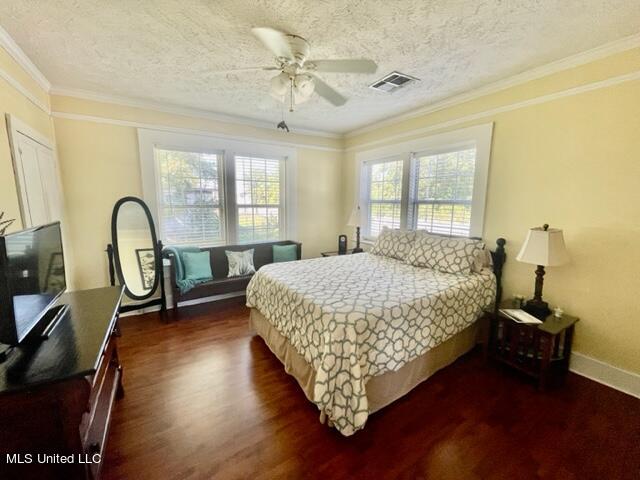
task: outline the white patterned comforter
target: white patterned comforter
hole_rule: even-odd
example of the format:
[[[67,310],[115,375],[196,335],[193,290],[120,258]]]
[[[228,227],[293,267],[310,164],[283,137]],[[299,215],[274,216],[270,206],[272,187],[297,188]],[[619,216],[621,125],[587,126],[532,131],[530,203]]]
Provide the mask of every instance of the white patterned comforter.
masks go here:
[[[397,260],[365,253],[266,265],[255,274],[247,288],[247,306],[258,309],[275,328],[284,336],[315,370],[314,402],[325,412],[342,434],[350,435],[364,426],[369,414],[365,386],[371,377],[395,370],[443,342],[473,323],[495,301],[496,279],[491,271],[466,275],[448,274],[409,265]]]

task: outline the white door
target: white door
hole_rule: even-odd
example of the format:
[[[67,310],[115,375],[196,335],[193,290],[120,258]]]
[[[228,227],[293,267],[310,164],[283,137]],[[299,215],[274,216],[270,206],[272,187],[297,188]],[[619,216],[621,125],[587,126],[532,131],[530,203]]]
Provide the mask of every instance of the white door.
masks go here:
[[[16,144],[18,179],[21,197],[23,220],[25,227],[29,227],[48,223],[49,213],[46,203],[46,196],[42,185],[38,154],[38,144],[18,132]]]
[[[48,207],[48,221],[62,221],[62,198],[60,189],[59,176],[56,160],[53,154],[53,151],[47,148],[40,148],[38,151],[38,164],[40,172],[40,176],[47,207]]]
[[[53,150],[44,140],[40,140],[38,134],[32,131],[25,125],[11,117],[10,121],[11,143],[14,162],[14,167],[19,195],[23,223],[25,228],[61,220],[62,214],[62,197],[60,185],[58,168]]]

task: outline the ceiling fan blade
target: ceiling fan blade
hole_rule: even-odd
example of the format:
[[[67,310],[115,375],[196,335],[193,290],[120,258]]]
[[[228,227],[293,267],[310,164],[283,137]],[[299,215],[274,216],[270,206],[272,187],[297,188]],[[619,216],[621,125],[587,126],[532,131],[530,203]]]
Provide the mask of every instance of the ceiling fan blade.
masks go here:
[[[225,70],[212,71],[211,73],[218,74],[223,74],[240,72],[261,70],[259,71],[277,71],[282,70],[275,66],[265,66],[263,67],[246,67],[233,69]]]
[[[348,102],[346,98],[315,75],[309,75],[313,78],[315,85],[315,92],[322,97],[332,104],[336,106],[341,106]]]
[[[295,59],[286,33],[267,27],[257,27],[252,29],[252,33],[278,58],[283,57],[289,59]]]
[[[367,59],[340,59],[334,60],[328,59],[330,60],[310,60],[306,63],[311,63],[315,65],[318,72],[343,73],[375,73],[377,70],[377,65],[374,61]]]

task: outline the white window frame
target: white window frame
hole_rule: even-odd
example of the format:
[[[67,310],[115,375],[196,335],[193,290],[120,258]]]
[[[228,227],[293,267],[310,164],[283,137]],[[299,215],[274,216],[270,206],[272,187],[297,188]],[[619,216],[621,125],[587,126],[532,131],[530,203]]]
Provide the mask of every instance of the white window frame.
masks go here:
[[[476,158],[471,208],[470,237],[482,237],[484,232],[484,223],[493,127],[493,122],[479,125],[385,146],[380,148],[363,151],[356,154],[356,200],[364,213],[362,229],[365,241],[372,241],[376,239],[368,233],[369,224],[368,213],[368,165],[386,160],[403,159],[403,175],[401,217],[401,229],[414,229],[415,220],[412,215],[413,205],[411,179],[414,158],[418,156],[430,155],[469,148],[476,148]]]
[[[285,160],[280,162],[280,204],[276,206],[283,211],[279,211],[279,221],[280,239],[288,239],[283,236],[283,232],[287,232],[288,219],[287,218],[287,171],[286,164],[287,158],[252,153],[239,151],[235,151],[232,155],[228,156],[228,160],[231,164],[226,166],[225,172],[228,172],[227,181],[227,185],[233,184],[232,189],[233,198],[235,199],[235,207],[231,214],[233,217],[232,221],[235,226],[233,235],[237,235],[239,228],[239,221],[236,217],[237,211],[240,207],[238,203],[236,194],[235,159],[237,156],[254,158]],[[249,205],[241,205],[244,207],[252,207],[265,208],[274,207],[277,205],[264,205],[253,204]],[[237,243],[237,237],[234,242]],[[230,173],[233,169],[233,174]]]
[[[224,152],[220,150],[218,151],[210,151],[192,148],[187,150],[182,148],[171,145],[166,145],[158,144],[153,146],[155,151],[156,148],[170,151],[174,150],[181,151],[187,151],[191,153],[210,154],[215,154],[218,158],[219,184],[219,206],[221,213],[222,223],[221,228],[222,237],[226,239],[227,233],[226,206],[226,198],[224,184]],[[158,200],[161,196],[161,177],[159,173],[159,166],[155,157],[154,151],[153,165],[155,170],[154,174],[155,202],[155,206],[152,211],[149,200],[145,197],[145,201],[149,206],[158,229],[158,234],[164,231],[163,224],[163,217],[160,213]],[[216,245],[216,242],[209,242],[202,245]],[[198,208],[207,208],[203,206],[195,206]]]
[[[400,228],[407,229],[406,221],[407,201],[403,194],[405,186],[409,178],[408,174],[407,163],[401,154],[388,157],[371,160],[366,160],[362,162],[362,166],[367,168],[361,168],[362,178],[360,183],[362,192],[360,205],[364,205],[368,206],[370,203],[370,179],[371,167],[376,164],[399,161],[403,161],[403,168],[400,204]],[[364,240],[373,238],[369,232],[370,218],[370,208],[361,208],[364,225],[362,227]],[[398,202],[387,202],[391,204],[395,204]],[[379,201],[375,203],[387,203]]]
[[[283,160],[284,168],[283,182],[285,187],[281,192],[284,198],[284,215],[282,221],[285,225],[280,234],[280,239],[297,240],[297,151],[293,148],[265,143],[253,139],[244,141],[210,135],[138,128],[138,137],[143,193],[143,198],[148,205],[157,226],[160,220],[158,195],[160,191],[158,187],[159,178],[154,150],[157,148],[221,154],[223,167],[221,183],[224,196],[220,199],[223,207],[225,237],[222,244],[237,244],[237,224],[235,188],[235,156],[250,156]]]

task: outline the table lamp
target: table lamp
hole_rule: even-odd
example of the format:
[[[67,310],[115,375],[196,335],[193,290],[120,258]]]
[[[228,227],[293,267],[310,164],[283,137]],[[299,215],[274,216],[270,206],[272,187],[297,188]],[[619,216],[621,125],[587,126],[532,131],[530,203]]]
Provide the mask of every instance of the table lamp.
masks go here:
[[[360,229],[361,219],[362,219],[360,206],[358,204],[352,211],[348,221],[347,225],[356,228],[356,246],[353,250],[353,253],[357,253],[364,252],[360,246]]]
[[[565,246],[562,229],[550,229],[548,224],[544,224],[543,227],[536,227],[529,230],[524,243],[516,259],[521,262],[530,264],[537,265],[536,274],[534,297],[528,301],[522,308],[527,312],[536,317],[543,320],[551,313],[547,302],[543,301],[542,297],[543,283],[543,278],[545,274],[545,267],[552,266],[558,266],[567,263],[569,259]]]

